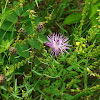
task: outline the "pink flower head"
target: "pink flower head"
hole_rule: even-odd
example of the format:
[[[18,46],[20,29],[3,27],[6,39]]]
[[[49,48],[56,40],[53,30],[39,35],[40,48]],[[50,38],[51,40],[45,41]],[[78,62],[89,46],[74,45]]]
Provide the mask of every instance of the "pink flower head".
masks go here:
[[[47,39],[51,42],[46,42],[46,45],[52,48],[53,49],[52,53],[52,57],[55,52],[55,55],[56,59],[59,53],[59,56],[61,51],[62,54],[63,56],[63,51],[69,54],[66,50],[67,49],[71,49],[67,46],[72,46],[67,43],[70,41],[66,41],[69,39],[62,36],[64,35],[58,34],[57,36],[57,32],[55,35],[55,33],[51,36],[52,35],[47,36]]]

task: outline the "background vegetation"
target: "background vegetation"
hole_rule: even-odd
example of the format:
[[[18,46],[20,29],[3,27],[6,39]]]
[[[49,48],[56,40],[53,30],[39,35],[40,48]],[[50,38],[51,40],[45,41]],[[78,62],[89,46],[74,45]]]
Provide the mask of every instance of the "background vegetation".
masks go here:
[[[0,100],[100,100],[100,41],[100,0],[1,0],[0,5]],[[45,45],[45,41],[48,41],[47,36],[56,32],[62,34],[63,36],[68,37],[70,41],[69,44],[72,45],[70,50],[66,50],[71,54],[64,53],[64,57],[60,54],[56,59],[54,55],[51,59],[51,49]],[[15,47],[15,52],[17,49],[16,55],[12,55],[13,49],[10,50],[11,47]],[[40,31],[39,22],[43,22],[43,27]]]

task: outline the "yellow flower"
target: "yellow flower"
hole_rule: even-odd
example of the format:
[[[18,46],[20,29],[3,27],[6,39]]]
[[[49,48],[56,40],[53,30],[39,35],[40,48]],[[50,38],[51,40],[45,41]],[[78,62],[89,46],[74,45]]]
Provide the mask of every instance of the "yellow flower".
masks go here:
[[[80,42],[76,42],[76,45],[79,46],[80,44]]]
[[[82,47],[80,47],[79,50],[80,53],[82,51]]]
[[[84,51],[81,52],[86,53]]]
[[[81,46],[85,47],[85,44],[84,44]]]
[[[100,25],[98,25],[98,28],[100,28]]]

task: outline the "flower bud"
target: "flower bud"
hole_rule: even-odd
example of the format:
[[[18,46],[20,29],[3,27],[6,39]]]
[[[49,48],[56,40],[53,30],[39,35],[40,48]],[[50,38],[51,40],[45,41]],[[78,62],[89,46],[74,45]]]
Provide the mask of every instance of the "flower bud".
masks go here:
[[[11,55],[16,55],[17,53],[17,49],[14,47],[10,47],[9,51]]]
[[[7,80],[6,76],[5,76],[2,74],[0,74],[0,85],[1,85],[5,84]]]
[[[21,34],[26,34],[26,32],[24,28],[20,28],[19,31]]]
[[[37,29],[38,33],[42,32],[43,28],[44,27],[42,22],[40,22],[37,27]]]

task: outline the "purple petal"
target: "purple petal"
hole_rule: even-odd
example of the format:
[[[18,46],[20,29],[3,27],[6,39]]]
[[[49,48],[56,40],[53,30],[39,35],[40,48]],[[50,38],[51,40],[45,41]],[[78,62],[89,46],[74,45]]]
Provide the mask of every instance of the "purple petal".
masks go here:
[[[64,57],[62,49],[61,52]]]
[[[47,36],[47,38],[51,43],[52,39],[51,38],[53,37]]]
[[[67,49],[71,49],[68,47],[72,46],[67,43],[69,43],[68,38],[64,37],[62,36],[64,35],[58,34],[57,35],[57,31],[55,34],[54,32],[52,36],[50,35],[47,36],[47,39],[51,42],[46,42],[46,45],[52,48],[53,48],[52,55],[53,56],[55,52],[55,56],[56,58],[59,54],[60,56],[60,51],[64,57],[63,52],[63,51],[69,54],[66,50]]]
[[[48,42],[47,44],[46,42],[46,45],[52,48],[54,47],[52,43]]]
[[[65,49],[64,52],[65,52],[70,55]]]
[[[51,53],[52,53],[51,57],[52,57],[54,53],[54,49]]]

